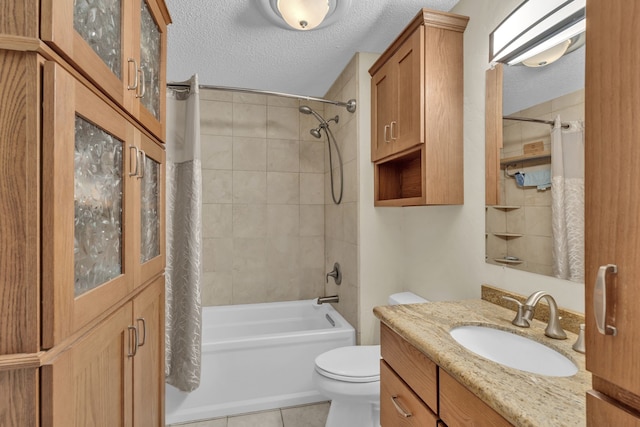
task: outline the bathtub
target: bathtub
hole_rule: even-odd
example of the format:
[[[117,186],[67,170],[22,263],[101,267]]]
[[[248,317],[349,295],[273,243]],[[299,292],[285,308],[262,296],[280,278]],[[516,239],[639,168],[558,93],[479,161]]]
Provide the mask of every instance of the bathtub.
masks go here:
[[[183,392],[166,384],[166,424],[186,422],[323,401],[328,400],[315,390],[311,380],[315,358],[320,354],[331,349],[355,344],[355,329],[329,304],[316,305],[313,300],[237,305],[203,308],[202,365],[200,387],[191,393]]]

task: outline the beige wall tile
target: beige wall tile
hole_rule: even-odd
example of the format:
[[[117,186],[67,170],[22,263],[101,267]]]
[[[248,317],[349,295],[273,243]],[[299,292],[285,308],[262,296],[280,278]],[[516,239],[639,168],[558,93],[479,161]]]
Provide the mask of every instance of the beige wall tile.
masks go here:
[[[272,106],[288,107],[297,109],[299,105],[300,102],[301,101],[295,98],[291,98],[280,96],[267,96],[267,105]]]
[[[283,278],[287,271],[295,271],[297,276],[297,271],[300,267],[300,241],[298,236],[276,236],[268,238],[267,243],[266,258],[269,271],[274,270],[272,271],[282,270]]]
[[[323,265],[324,251],[324,237],[305,236],[299,238],[299,260],[300,268],[316,268]]]
[[[232,208],[232,204],[202,204],[202,233],[204,238],[225,237],[232,237],[233,233]]]
[[[267,235],[270,237],[295,236],[295,237],[299,236],[300,218],[300,205],[273,205],[271,204],[267,206]]]
[[[233,136],[233,131],[232,121],[233,117],[233,104],[228,102],[201,100],[200,103],[200,130],[201,134],[216,135],[222,135]]]
[[[233,271],[233,279],[232,300],[233,304],[244,304],[265,302],[266,300],[267,268],[250,270],[245,268],[245,269]]]
[[[200,89],[200,99],[203,100],[222,101],[231,103],[233,100],[233,93],[229,91],[218,90],[204,89]]]
[[[524,208],[526,225],[525,226],[525,233],[529,235],[551,237],[552,233],[551,215],[551,211],[550,207],[538,206],[527,206]]]
[[[202,170],[202,200],[204,204],[211,203],[232,203],[233,176],[231,171],[213,170]]]
[[[348,203],[344,203],[343,210],[343,217],[344,241],[347,243],[354,244],[354,245],[358,244],[358,207],[356,202],[350,202]]]
[[[301,173],[299,182],[300,202],[302,204],[324,204],[324,174],[305,173]]]
[[[232,303],[232,291],[233,287],[232,282],[232,271],[226,272],[204,272],[202,280],[201,299],[203,307],[210,306],[227,305]]]
[[[267,172],[267,189],[266,193],[267,197],[267,202],[270,204],[296,204],[300,203],[300,199],[299,180],[301,179],[297,173]]]
[[[266,171],[267,155],[267,143],[266,139],[262,138],[234,137],[233,140],[233,171]]]
[[[330,403],[327,403],[282,409],[282,415],[285,427],[324,427],[327,419]]]
[[[238,92],[232,92],[233,96],[233,102],[237,104],[245,104],[266,105],[267,103],[267,95]]]
[[[274,139],[297,139],[299,136],[299,127],[300,113],[297,108],[289,108],[285,107],[269,106],[267,110],[267,137]]]
[[[268,411],[247,415],[237,416],[228,418],[228,427],[283,427],[282,419],[279,409],[274,411]]]
[[[203,244],[204,250],[203,254],[204,270],[206,271],[223,272],[231,272],[233,265],[233,238],[216,238],[214,239],[204,239]]]
[[[263,269],[265,269],[267,265],[267,239],[265,238],[248,237],[246,238],[237,237],[233,239],[233,271],[253,271]]]
[[[527,252],[521,257],[533,263],[545,265],[552,265],[552,241],[551,237],[531,236],[525,236],[524,240],[526,240]]]
[[[233,171],[233,203],[242,204],[262,204],[267,202],[266,193],[267,189],[266,172],[246,171]]]
[[[507,232],[514,233],[526,234],[526,223],[525,210],[522,208],[519,209],[509,210],[506,215],[506,221],[507,229],[506,227]]]
[[[241,104],[233,103],[233,137],[246,137],[265,138],[267,135],[267,120],[266,113],[267,107],[261,105]]]
[[[299,210],[300,214],[299,219],[299,232],[300,236],[324,236],[325,230],[324,210],[325,212],[324,205],[300,205]]]
[[[319,140],[315,140],[311,141],[301,141],[300,146],[300,172],[313,173],[323,173],[325,170],[325,151],[326,143]]]
[[[312,299],[324,295],[325,281],[325,274],[324,268],[303,268],[299,270],[299,276],[298,291],[300,299]]]
[[[275,172],[299,172],[300,168],[300,144],[298,140],[289,140],[269,139],[267,142],[267,170]]]
[[[231,136],[208,135],[201,135],[201,157],[202,169],[227,170],[232,170],[233,146],[233,140]]]
[[[233,237],[247,238],[266,237],[267,235],[267,205],[258,205],[234,204],[232,209],[233,225]]]

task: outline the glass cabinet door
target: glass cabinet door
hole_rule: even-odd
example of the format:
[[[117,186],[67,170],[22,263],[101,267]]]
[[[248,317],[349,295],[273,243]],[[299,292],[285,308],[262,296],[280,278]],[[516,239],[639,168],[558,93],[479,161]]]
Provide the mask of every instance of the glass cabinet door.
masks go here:
[[[42,257],[43,267],[42,284],[43,347],[49,348],[76,331],[124,297],[133,289],[132,240],[129,236],[132,229],[132,204],[133,178],[129,176],[131,166],[130,147],[134,142],[134,128],[129,122],[55,63],[44,63],[43,82],[44,99],[51,100],[43,105],[43,145],[42,188],[43,196]]]
[[[134,249],[134,253],[138,254],[136,258],[139,263],[139,276],[135,280],[136,285],[143,284],[163,271],[165,264],[165,224],[164,205],[165,153],[163,147],[141,132],[137,132],[136,139],[139,150],[138,157],[139,167],[137,179],[135,214],[137,221],[135,228],[140,233],[136,240],[139,245]]]
[[[139,49],[138,55],[140,62],[139,76],[140,86],[135,96],[138,101],[136,114],[143,124],[153,133],[163,139],[165,135],[163,123],[165,114],[166,74],[165,68],[166,58],[166,25],[160,8],[154,0],[134,0],[134,20],[137,24],[136,29],[136,34],[133,39],[134,49]]]
[[[128,0],[42,0],[41,38],[64,56],[69,58],[85,75],[104,90],[119,104],[127,108],[128,87],[134,86],[135,81],[135,59],[132,55],[127,28],[131,26],[131,14],[128,10]]]

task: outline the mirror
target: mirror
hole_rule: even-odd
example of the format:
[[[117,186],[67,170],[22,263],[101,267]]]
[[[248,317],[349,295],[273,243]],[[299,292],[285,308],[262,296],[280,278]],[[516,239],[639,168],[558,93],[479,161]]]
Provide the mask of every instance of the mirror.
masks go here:
[[[490,91],[491,79],[487,76],[487,184],[486,231],[486,262],[554,277],[554,252],[559,254],[559,249],[553,250],[552,219],[552,201],[550,185],[522,185],[535,183],[535,177],[551,176],[551,126],[543,121],[552,122],[558,114],[564,124],[584,120],[584,78],[585,50],[583,46],[545,66],[535,67],[502,65],[502,86]],[[502,90],[502,108],[490,109],[491,97],[499,97]],[[544,123],[516,120],[501,120],[505,116],[540,120]],[[571,280],[584,282],[583,276],[572,276]],[[584,234],[583,224],[574,224]],[[528,174],[530,182],[522,182]],[[491,125],[495,128],[492,136],[490,131]],[[499,116],[491,118],[491,114]]]

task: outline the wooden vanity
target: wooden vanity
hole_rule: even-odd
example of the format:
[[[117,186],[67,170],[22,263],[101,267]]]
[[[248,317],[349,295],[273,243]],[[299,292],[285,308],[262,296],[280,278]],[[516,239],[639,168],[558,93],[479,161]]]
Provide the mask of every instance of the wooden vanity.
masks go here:
[[[554,340],[544,336],[544,323],[537,321],[528,329],[517,328],[510,324],[514,312],[483,300],[460,301],[377,307],[373,311],[381,321],[381,426],[458,426],[479,425],[502,426],[578,426],[586,424],[585,393],[590,386],[591,377],[584,367],[584,356],[570,349],[577,336],[569,331],[567,340]],[[449,334],[451,328],[466,324],[489,324],[505,330],[514,331],[541,342],[569,357],[579,368],[578,374],[570,377],[548,377],[512,369],[480,357],[460,346]]]

